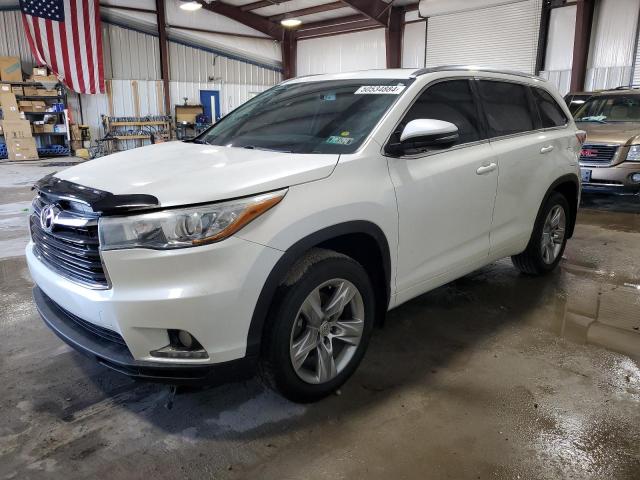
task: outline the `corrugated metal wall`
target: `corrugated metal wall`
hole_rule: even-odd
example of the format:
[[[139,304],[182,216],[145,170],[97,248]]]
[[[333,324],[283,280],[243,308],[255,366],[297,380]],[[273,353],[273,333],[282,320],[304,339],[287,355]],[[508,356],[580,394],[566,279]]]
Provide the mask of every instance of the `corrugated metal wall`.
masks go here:
[[[159,53],[157,37],[110,24],[103,23],[105,70],[110,81],[107,86],[111,93],[111,103],[108,95],[82,95],[79,100],[82,105],[82,120],[91,127],[93,139],[104,135],[101,120],[102,115],[124,116],[164,115],[163,94],[160,70]],[[170,41],[169,45],[170,67],[170,105],[183,104],[185,96],[189,104],[200,103],[200,90],[218,90],[220,94],[221,113],[225,114],[251,98],[252,94],[258,93],[282,81],[282,76],[279,71],[234,59],[206,50]]]
[[[576,16],[576,6],[572,5],[560,8],[555,8],[551,11],[546,50],[544,70],[540,72],[540,76],[547,79],[564,95],[570,91],[570,85],[574,40],[574,35]]]
[[[640,85],[640,29],[638,29],[636,43],[635,55],[634,64],[634,69],[632,83],[635,85]]]
[[[159,47],[157,37],[109,24],[103,23],[102,27],[103,33],[103,54],[105,62],[105,74],[107,78],[122,79],[157,80],[161,78]]]
[[[385,68],[386,64],[385,30],[381,28],[367,31],[298,41],[297,50],[297,75],[300,76],[319,73],[333,73],[366,69]]]
[[[632,67],[637,34],[638,17],[640,8],[640,0],[600,0],[596,5],[586,79],[585,88],[591,90],[610,88],[629,84],[633,76]]]
[[[161,80],[158,40],[155,36],[103,22],[102,28],[105,65],[105,75],[111,95],[69,95],[69,106],[76,121],[82,121],[90,126],[93,138],[99,138],[104,135],[101,119],[103,115],[126,116],[163,115],[163,86]],[[183,103],[185,96],[190,104],[199,103],[200,89],[220,91],[221,114],[226,114],[258,93],[280,82],[283,78],[280,71],[218,54],[209,49],[201,49],[170,41],[170,96],[172,105]],[[24,70],[28,72],[34,63],[23,29],[19,11],[0,11],[0,55],[20,56]]]
[[[410,23],[405,25],[402,47],[402,68],[417,67],[419,68],[424,67],[425,59],[426,21],[418,21],[420,22]]]
[[[5,56],[15,56],[20,57],[23,65],[23,70],[27,71],[33,67],[35,61],[32,55],[24,33],[20,12],[16,10],[10,11],[0,11],[0,55]]]

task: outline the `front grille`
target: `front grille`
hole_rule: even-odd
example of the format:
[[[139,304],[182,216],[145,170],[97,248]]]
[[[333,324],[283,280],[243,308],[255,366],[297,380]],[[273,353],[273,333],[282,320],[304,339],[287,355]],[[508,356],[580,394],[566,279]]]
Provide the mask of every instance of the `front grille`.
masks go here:
[[[580,154],[580,164],[601,165],[610,165],[619,147],[618,145],[585,144],[582,147]]]
[[[41,209],[46,205],[40,198],[36,198],[33,203],[33,213],[30,219],[31,236],[34,243],[34,253],[49,267],[61,275],[73,281],[92,288],[108,288],[108,282],[100,257],[97,225],[95,221],[83,226],[74,226],[55,224],[50,232],[46,231],[41,224],[40,217]],[[70,214],[82,223],[83,218],[77,214]]]

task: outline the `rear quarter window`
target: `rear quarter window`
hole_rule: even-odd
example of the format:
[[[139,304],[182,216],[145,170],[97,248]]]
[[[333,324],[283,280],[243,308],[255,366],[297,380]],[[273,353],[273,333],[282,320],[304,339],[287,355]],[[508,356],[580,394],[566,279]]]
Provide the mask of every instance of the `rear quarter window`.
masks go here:
[[[542,89],[533,87],[532,90],[533,97],[540,117],[541,124],[543,128],[557,127],[566,125],[568,123],[568,119],[563,110],[549,93]]]

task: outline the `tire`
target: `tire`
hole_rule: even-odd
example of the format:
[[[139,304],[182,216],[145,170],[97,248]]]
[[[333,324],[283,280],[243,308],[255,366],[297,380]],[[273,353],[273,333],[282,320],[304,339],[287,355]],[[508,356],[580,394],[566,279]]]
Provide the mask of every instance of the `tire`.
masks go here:
[[[562,194],[554,192],[548,198],[539,214],[526,250],[519,254],[511,257],[512,263],[520,272],[530,275],[542,275],[550,272],[555,269],[561,259],[566,246],[567,238],[566,234],[568,226],[572,220],[568,202]],[[557,237],[559,230],[548,231],[548,223],[550,216],[558,211],[562,211],[562,238]],[[553,255],[549,254],[549,249],[553,249]]]
[[[259,370],[264,383],[288,399],[295,402],[306,403],[316,401],[334,392],[353,374],[365,353],[374,326],[375,299],[372,284],[364,268],[352,258],[330,250],[312,249],[296,262],[279,288],[269,314],[264,332]],[[346,297],[351,298],[347,303],[341,300]]]

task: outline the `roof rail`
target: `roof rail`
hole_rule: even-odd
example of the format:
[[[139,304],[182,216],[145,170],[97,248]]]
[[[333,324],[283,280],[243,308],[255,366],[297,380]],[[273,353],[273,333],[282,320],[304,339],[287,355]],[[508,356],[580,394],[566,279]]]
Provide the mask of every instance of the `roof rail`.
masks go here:
[[[617,90],[636,89],[640,89],[640,84],[633,84],[629,85],[622,85],[614,88],[613,90]]]
[[[517,71],[504,70],[488,67],[469,65],[444,65],[442,66],[432,67],[419,69],[413,72],[412,76],[419,76],[431,73],[450,71],[477,71],[491,73],[505,74],[523,77],[531,79],[546,81],[547,80],[542,77]]]

